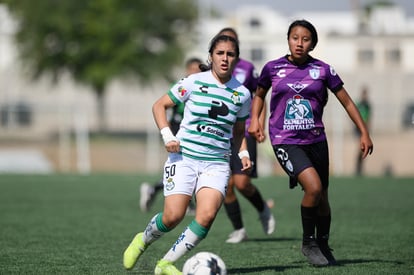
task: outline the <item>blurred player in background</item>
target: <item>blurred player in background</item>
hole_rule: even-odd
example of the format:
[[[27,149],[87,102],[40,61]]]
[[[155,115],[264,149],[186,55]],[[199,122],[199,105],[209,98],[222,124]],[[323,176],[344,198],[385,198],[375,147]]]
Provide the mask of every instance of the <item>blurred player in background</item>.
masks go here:
[[[336,96],[360,132],[360,149],[363,153],[363,158],[372,153],[373,145],[367,128],[356,106],[343,86],[342,80],[331,66],[320,60],[313,58],[309,53],[317,46],[318,38],[316,30],[312,24],[305,20],[296,20],[288,27],[287,38],[290,54],[268,62],[263,68],[258,81],[258,87],[252,103],[251,123],[248,131],[261,143],[264,139],[264,131],[259,119],[267,92],[271,89],[270,115],[268,124],[269,136],[275,155],[281,166],[290,177],[290,187],[294,188],[298,181],[303,189],[304,195],[301,202],[302,240],[302,252],[311,264],[317,266],[335,265],[336,261],[328,244],[331,222],[331,211],[328,197],[329,175],[329,154],[324,125],[322,120],[324,108],[328,99],[328,89]]]
[[[362,117],[369,131],[370,128],[371,122],[371,116],[372,110],[371,105],[368,94],[368,88],[363,86],[360,97],[356,105]],[[363,153],[358,147],[358,153],[356,159],[356,168],[355,172],[357,176],[362,176],[363,174]],[[359,129],[355,126],[355,134],[358,138],[360,135]]]
[[[158,193],[163,190],[163,179],[160,180],[152,185],[146,182],[142,182],[140,189],[140,207],[141,211],[145,212],[149,211]],[[184,103],[180,103],[173,106],[171,115],[169,121],[170,126],[171,130],[174,135],[178,132],[183,117],[184,111]],[[192,57],[187,60],[185,64],[186,76],[196,73],[200,72],[200,66],[203,62],[198,58]],[[194,214],[195,208],[194,204],[191,202],[188,209],[188,214]]]
[[[230,163],[232,174],[229,181],[229,185],[224,203],[225,210],[232,224],[234,231],[231,233],[226,241],[228,243],[238,243],[247,239],[247,233],[243,223],[240,205],[236,195],[234,187],[253,205],[258,212],[261,223],[265,234],[270,234],[274,232],[275,228],[275,219],[268,206],[257,187],[251,181],[252,178],[257,178],[257,143],[255,139],[248,134],[247,129],[250,123],[250,117],[246,122],[246,138],[247,146],[250,158],[254,164],[251,173],[247,174],[241,170],[242,166],[238,153],[238,149],[233,147]],[[251,91],[252,95],[255,91],[257,86],[257,73],[253,64],[246,60],[239,58],[232,75],[241,82],[247,88]],[[222,29],[218,35],[228,35],[238,40],[238,33],[232,28],[227,27]],[[260,113],[260,121],[261,125],[265,125],[266,113],[266,108]]]

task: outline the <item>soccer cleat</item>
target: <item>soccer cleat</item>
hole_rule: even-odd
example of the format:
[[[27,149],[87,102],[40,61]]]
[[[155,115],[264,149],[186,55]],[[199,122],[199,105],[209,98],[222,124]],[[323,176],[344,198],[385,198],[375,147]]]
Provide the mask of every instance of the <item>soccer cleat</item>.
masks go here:
[[[327,260],[328,260],[330,266],[331,265],[336,265],[338,264],[335,258],[332,253],[333,249],[330,248],[326,240],[321,240],[323,241],[318,240],[318,243],[320,250]]]
[[[154,272],[155,275],[182,275],[182,272],[177,269],[173,264],[173,263],[167,260],[162,259],[158,261],[156,266]]]
[[[269,235],[273,233],[275,229],[276,225],[276,223],[275,219],[266,203],[264,209],[259,215],[259,217],[261,221],[264,232]]]
[[[123,257],[123,263],[124,267],[128,270],[132,269],[135,265],[138,259],[145,250],[147,247],[143,240],[143,232],[139,232],[134,238],[125,251]]]
[[[153,200],[154,188],[149,184],[145,182],[144,181],[141,185],[140,190],[140,208],[142,212],[146,212],[149,211],[150,205],[151,204]]]
[[[302,251],[303,255],[307,257],[308,260],[312,265],[317,266],[327,266],[329,263],[325,256],[322,253],[317,243],[314,239],[312,239],[302,244]]]
[[[245,240],[247,240],[247,234],[245,228],[241,228],[241,229],[236,230],[231,233],[226,241],[226,243],[239,243]]]

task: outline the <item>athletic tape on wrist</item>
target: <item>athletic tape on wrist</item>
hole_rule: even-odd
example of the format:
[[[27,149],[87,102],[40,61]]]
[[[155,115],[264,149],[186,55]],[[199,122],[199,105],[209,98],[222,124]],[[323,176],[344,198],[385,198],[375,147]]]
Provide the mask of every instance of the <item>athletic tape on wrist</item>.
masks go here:
[[[160,130],[160,132],[161,134],[165,145],[167,145],[169,142],[174,141],[178,142],[178,139],[174,136],[169,127],[165,127]]]
[[[239,152],[238,155],[241,160],[243,157],[246,157],[250,159],[250,156],[248,151],[247,150],[243,150]]]

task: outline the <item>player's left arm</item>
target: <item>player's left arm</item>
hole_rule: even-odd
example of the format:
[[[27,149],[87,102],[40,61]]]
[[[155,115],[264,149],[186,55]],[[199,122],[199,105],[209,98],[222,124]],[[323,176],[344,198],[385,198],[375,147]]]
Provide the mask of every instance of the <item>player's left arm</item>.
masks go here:
[[[344,87],[340,88],[335,94],[338,99],[348,114],[351,119],[359,130],[361,135],[360,139],[360,143],[361,151],[363,152],[362,157],[365,158],[368,154],[372,154],[373,150],[373,143],[370,137],[369,132],[367,126],[364,122],[356,105],[353,101]]]

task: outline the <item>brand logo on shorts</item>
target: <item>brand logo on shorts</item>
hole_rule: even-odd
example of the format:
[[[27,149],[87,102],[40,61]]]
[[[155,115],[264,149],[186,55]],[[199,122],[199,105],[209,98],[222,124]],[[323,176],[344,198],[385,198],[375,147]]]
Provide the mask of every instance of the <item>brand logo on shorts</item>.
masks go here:
[[[172,178],[168,178],[167,182],[165,186],[166,190],[169,191],[173,190],[175,188],[175,184]]]

